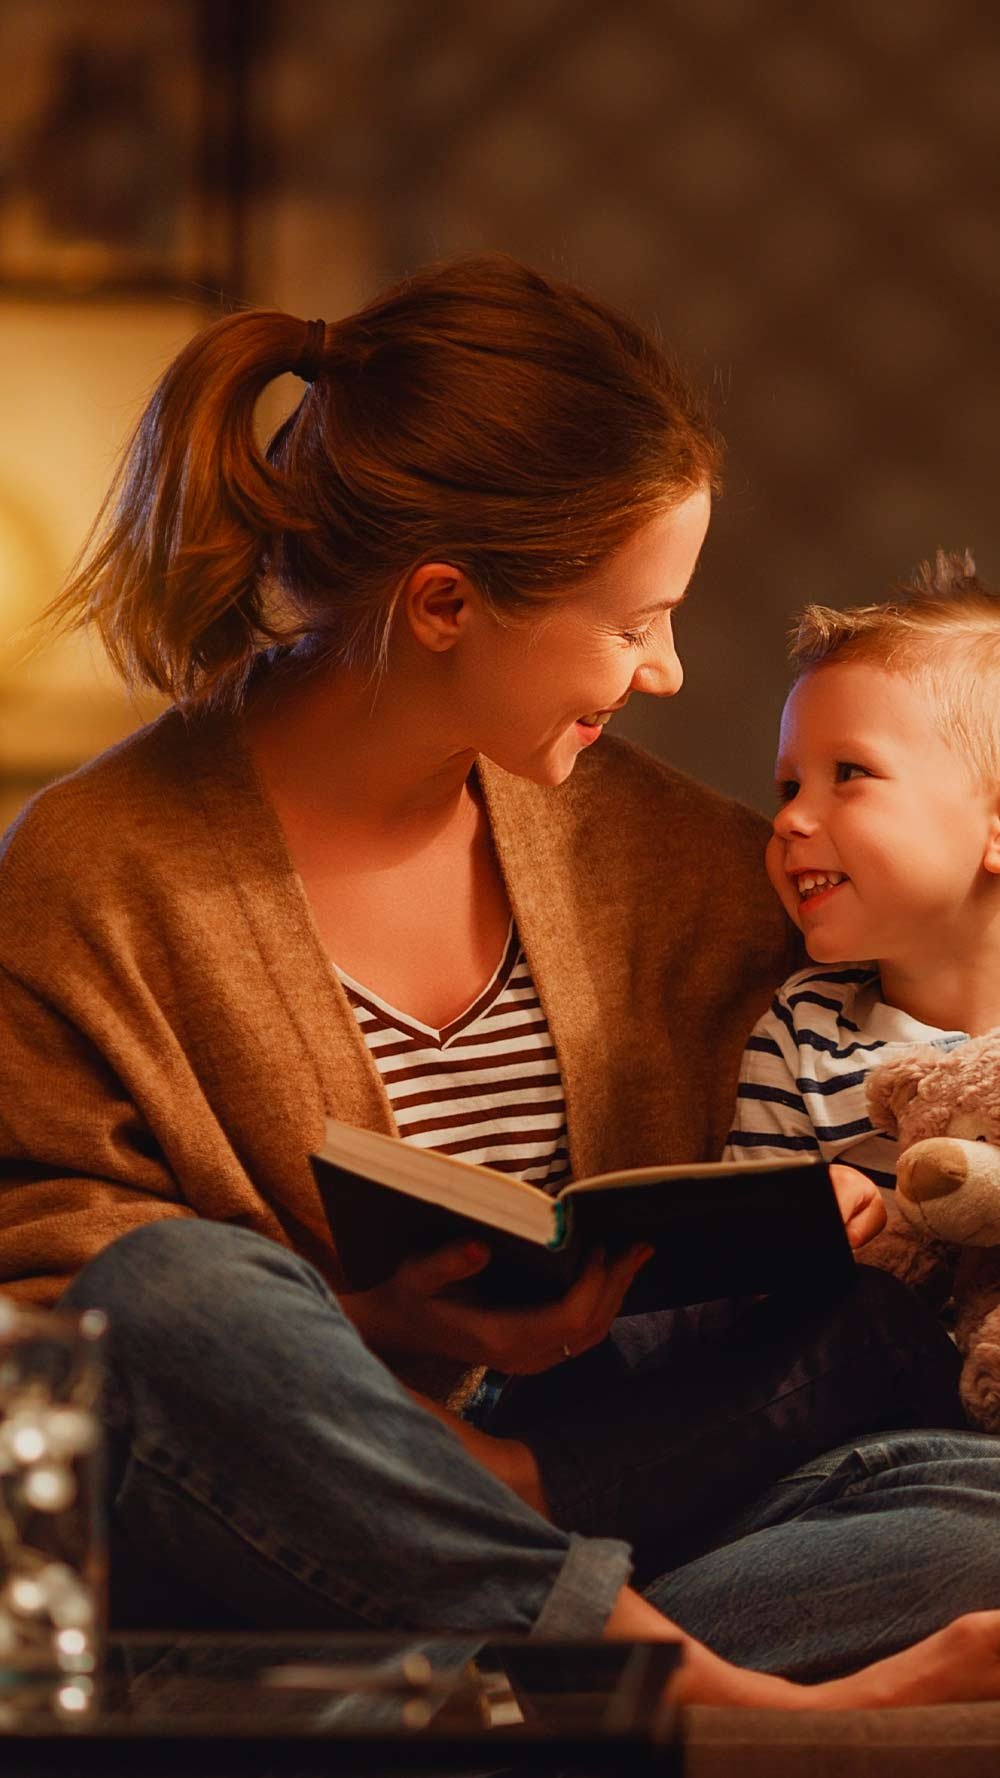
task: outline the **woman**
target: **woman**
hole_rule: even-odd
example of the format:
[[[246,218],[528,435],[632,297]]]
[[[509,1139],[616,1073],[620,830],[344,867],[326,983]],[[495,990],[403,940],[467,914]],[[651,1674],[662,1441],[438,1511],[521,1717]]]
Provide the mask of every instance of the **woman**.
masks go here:
[[[670,627],[700,552],[719,464],[717,446],[686,387],[648,339],[597,303],[499,258],[430,269],[332,328],[270,312],[231,316],[195,339],[165,375],[128,454],[117,510],[60,604],[64,616],[96,622],[118,666],[175,697],[177,709],[35,803],[5,842],[2,949],[3,1276],[22,1297],[110,1310],[113,1526],[124,1552],[118,1578],[188,1621],[200,1610],[252,1625],[472,1628],[653,1637],[709,1629],[729,1660],[686,1633],[688,1697],[813,1706],[994,1693],[1000,1616],[978,1615],[901,1654],[900,1644],[993,1597],[997,1563],[976,1515],[1000,1485],[992,1444],[957,1432],[865,1441],[866,1430],[954,1419],[954,1355],[904,1291],[873,1275],[837,1308],[718,1307],[615,1323],[643,1250],[594,1260],[562,1304],[486,1314],[448,1292],[487,1263],[486,1250],[463,1243],[406,1265],[379,1290],[349,1293],[328,1242],[306,1163],[328,1113],[491,1162],[552,1187],[571,1172],[719,1152],[743,1038],[789,960],[759,862],[766,827],[750,813],[601,735],[608,717],[636,690],[670,696],[682,680]],[[309,389],[262,459],[253,440],[253,403],[269,379],[290,369]],[[871,1196],[845,1177],[842,1204],[856,1243],[878,1223]],[[633,1543],[648,1597],[628,1587]],[[495,1373],[516,1377],[490,1416]],[[840,1587],[820,1611],[810,1590]]]

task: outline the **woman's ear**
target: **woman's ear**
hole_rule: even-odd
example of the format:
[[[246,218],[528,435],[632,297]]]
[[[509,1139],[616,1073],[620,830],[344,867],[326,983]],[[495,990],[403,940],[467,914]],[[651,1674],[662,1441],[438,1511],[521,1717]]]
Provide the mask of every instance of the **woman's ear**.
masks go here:
[[[405,582],[399,602],[415,640],[434,652],[445,652],[457,643],[469,622],[474,591],[472,585],[460,570],[449,564],[427,563],[413,570]]]

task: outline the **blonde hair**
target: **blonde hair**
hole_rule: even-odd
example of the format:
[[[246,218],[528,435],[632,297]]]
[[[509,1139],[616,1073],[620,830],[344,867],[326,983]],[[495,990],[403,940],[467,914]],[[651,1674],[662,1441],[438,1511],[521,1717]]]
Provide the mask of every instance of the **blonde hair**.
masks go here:
[[[647,518],[718,482],[722,448],[694,393],[664,351],[639,327],[601,302],[501,255],[489,254],[428,266],[337,323],[306,322],[279,311],[253,310],[224,317],[194,338],[167,370],[139,425],[75,573],[49,612],[66,625],[95,624],[114,664],[131,683],[145,683],[187,704],[239,701],[254,659],[267,644],[315,635],[333,660],[377,669],[384,662],[397,595],[408,574],[425,561],[447,561],[469,576],[498,616],[524,611],[599,567]],[[291,370],[310,381],[298,406],[261,454],[252,431],[255,402],[268,381]]]
[[[865,660],[925,688],[929,695],[929,717],[946,741],[964,755],[977,776],[1000,783],[1000,597],[980,580],[970,550],[958,554],[938,550],[933,562],[923,562],[909,581],[895,583],[886,602],[841,611],[811,603],[804,609],[790,634],[789,655],[797,680],[822,665],[851,660]]]

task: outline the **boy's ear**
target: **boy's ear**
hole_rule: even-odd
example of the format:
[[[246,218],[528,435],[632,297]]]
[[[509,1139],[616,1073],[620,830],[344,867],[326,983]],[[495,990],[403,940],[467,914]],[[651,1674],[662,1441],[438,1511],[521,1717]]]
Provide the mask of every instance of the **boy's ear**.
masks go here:
[[[991,817],[990,827],[983,859],[983,867],[992,874],[1000,874],[1000,808]]]

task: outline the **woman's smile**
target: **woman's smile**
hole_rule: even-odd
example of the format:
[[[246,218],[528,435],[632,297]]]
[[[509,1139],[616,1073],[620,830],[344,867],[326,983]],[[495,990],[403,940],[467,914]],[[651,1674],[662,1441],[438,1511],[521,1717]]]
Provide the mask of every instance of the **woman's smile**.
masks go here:
[[[684,679],[671,624],[693,573],[709,522],[711,502],[707,489],[696,489],[679,503],[653,517],[617,549],[608,561],[524,623],[500,625],[472,587],[468,594],[462,652],[449,682],[458,689],[454,704],[463,724],[459,739],[504,768],[543,784],[561,783],[573,771],[579,755],[598,740],[611,719],[636,691],[655,696],[674,696]]]
[[[603,720],[595,719],[577,719],[575,726],[579,736],[583,739],[585,745],[589,745],[598,740],[603,732],[607,720],[606,716]]]
[[[599,738],[604,729],[618,709],[622,708],[627,701],[627,697],[613,707],[589,713],[576,719],[576,728],[581,731],[585,740],[588,745]]]

